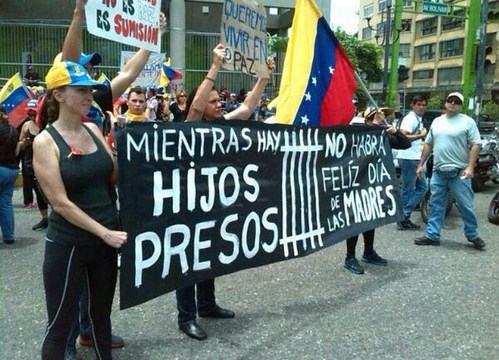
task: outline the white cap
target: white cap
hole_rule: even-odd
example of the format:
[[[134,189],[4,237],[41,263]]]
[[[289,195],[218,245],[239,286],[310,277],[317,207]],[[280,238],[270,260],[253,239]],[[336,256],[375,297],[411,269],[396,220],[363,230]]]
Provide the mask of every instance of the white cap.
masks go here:
[[[461,93],[457,92],[454,92],[450,93],[447,97],[447,99],[451,97],[456,97],[460,99],[462,103],[463,101],[464,103],[464,97]]]

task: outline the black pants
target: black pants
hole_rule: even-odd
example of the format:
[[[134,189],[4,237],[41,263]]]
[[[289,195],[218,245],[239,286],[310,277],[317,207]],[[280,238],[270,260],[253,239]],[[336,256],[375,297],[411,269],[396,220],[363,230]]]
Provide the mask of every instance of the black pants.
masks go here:
[[[364,243],[364,254],[366,255],[370,255],[374,252],[373,243],[374,243],[375,229],[372,229],[367,231],[363,233]],[[357,243],[359,235],[356,235],[346,240],[347,246],[347,256],[355,256],[355,250]]]
[[[48,210],[48,205],[44,195],[42,192],[40,187],[35,178],[34,173],[30,172],[31,171],[23,172],[23,192],[24,204],[33,203],[33,191],[35,191],[38,206],[39,210]]]
[[[197,283],[197,284],[176,290],[177,305],[178,311],[178,323],[180,324],[188,322],[196,319],[196,315],[198,310],[202,312],[208,312],[214,309],[216,305],[215,298],[215,290],[214,279],[210,279],[202,282]],[[197,304],[195,303],[197,298]]]
[[[100,246],[70,246],[58,244],[48,240],[45,247],[45,255],[43,267],[43,272],[48,318],[48,324],[42,348],[42,360],[63,360],[69,333],[75,319],[78,315],[78,303],[83,282],[87,282],[89,302],[89,313],[93,334],[93,341],[97,359],[111,359],[111,324],[110,317],[117,276],[117,255],[116,250],[104,244]]]

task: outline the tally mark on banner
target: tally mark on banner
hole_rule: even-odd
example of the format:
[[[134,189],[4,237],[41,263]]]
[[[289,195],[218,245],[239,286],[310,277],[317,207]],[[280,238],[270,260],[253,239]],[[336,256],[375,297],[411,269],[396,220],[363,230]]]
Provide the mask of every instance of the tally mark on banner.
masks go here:
[[[284,246],[284,256],[289,258],[289,245],[292,244],[294,257],[298,255],[298,242],[302,241],[303,250],[307,250],[307,243],[309,239],[312,249],[316,249],[316,240],[321,248],[323,245],[322,236],[325,230],[320,221],[320,211],[317,172],[316,172],[318,153],[324,150],[324,146],[319,144],[317,128],[300,129],[299,134],[295,132],[291,133],[291,138],[288,132],[284,132],[284,144],[280,150],[283,154],[281,190],[282,194],[282,221],[283,227],[282,232],[283,236],[279,243]],[[289,194],[286,193],[289,188]],[[297,214],[300,214],[299,220]]]

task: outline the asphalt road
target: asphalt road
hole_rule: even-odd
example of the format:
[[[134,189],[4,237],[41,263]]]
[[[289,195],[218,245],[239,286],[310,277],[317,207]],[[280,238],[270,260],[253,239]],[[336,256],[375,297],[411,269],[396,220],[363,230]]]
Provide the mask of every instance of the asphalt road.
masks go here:
[[[487,245],[484,251],[475,250],[463,237],[461,219],[454,208],[446,222],[440,247],[417,247],[412,241],[423,231],[400,232],[391,224],[377,230],[375,246],[379,254],[390,260],[387,267],[365,265],[366,273],[362,275],[351,274],[342,267],[346,246],[341,243],[307,257],[231,274],[217,279],[218,304],[236,311],[236,318],[228,320],[200,319],[199,323],[208,333],[208,341],[200,342],[188,338],[177,329],[175,295],[168,294],[136,307],[122,311],[118,310],[118,288],[112,317],[114,332],[125,338],[126,348],[113,350],[114,359],[297,359],[416,359],[499,359],[499,227],[487,222],[486,214],[490,199],[499,187],[488,182],[484,193],[476,194],[475,203],[480,221],[480,232]],[[12,247],[0,243],[0,360],[23,360],[40,358],[40,349],[46,321],[46,314],[41,272],[44,248],[43,232],[32,231],[31,226],[39,220],[38,209],[23,209],[22,193],[19,187],[14,194],[17,242]],[[86,348],[77,347],[82,359],[94,359],[93,352]],[[420,214],[416,213],[412,220],[421,224]],[[360,241],[357,251],[361,256],[363,246]]]

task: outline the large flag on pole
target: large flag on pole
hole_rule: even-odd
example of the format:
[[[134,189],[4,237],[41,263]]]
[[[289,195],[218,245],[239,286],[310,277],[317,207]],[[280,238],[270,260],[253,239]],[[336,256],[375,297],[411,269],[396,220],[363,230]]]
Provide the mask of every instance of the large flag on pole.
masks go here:
[[[354,78],[354,70],[344,51],[321,13],[314,0],[297,0],[293,22],[285,59],[277,106],[276,117],[276,123],[315,126],[322,126],[347,125],[356,113],[352,101],[357,84]]]
[[[27,117],[25,106],[32,97],[30,92],[23,82],[19,73],[16,73],[3,87],[0,92],[0,104],[3,105],[6,110],[11,125],[15,127],[19,126]]]

